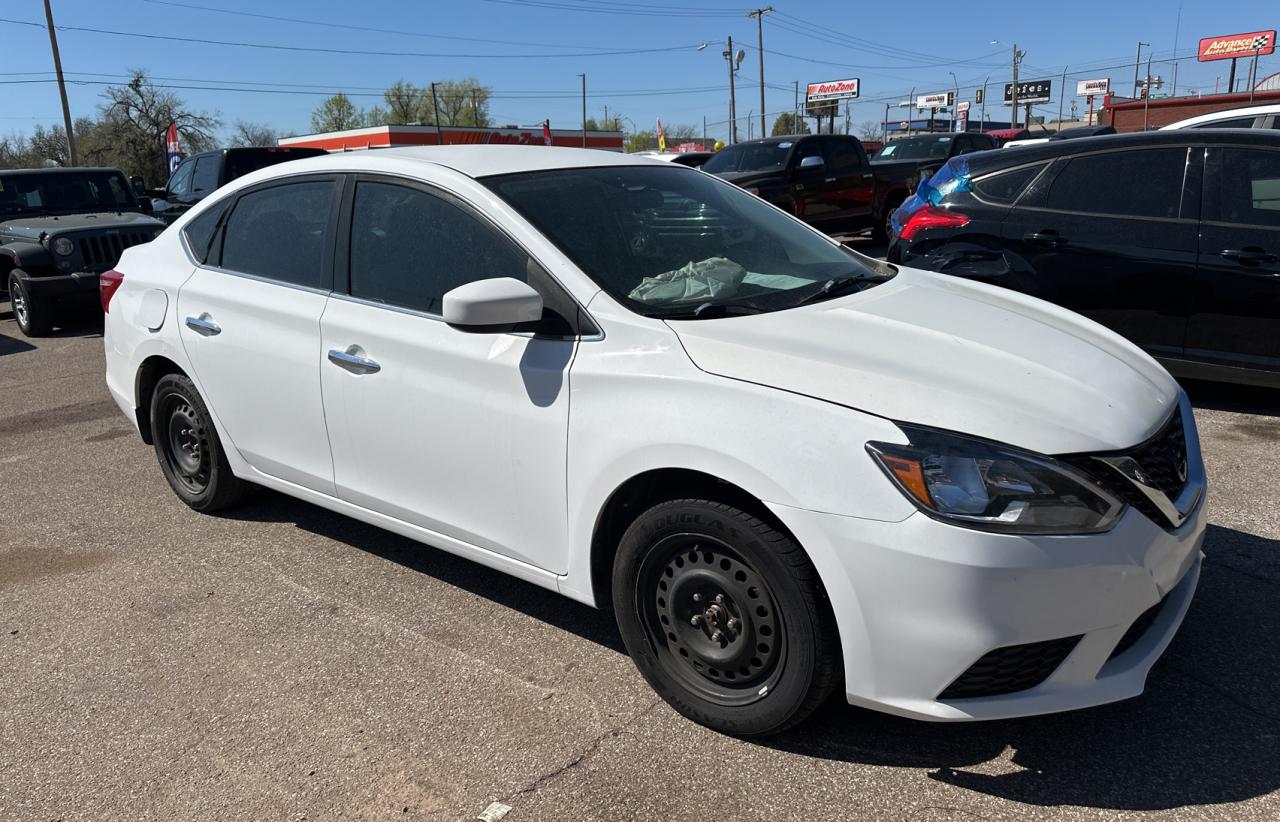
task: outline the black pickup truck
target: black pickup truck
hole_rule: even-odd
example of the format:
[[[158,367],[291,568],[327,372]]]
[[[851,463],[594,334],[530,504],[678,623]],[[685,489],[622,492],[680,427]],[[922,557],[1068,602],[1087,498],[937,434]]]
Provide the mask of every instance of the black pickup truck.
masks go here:
[[[22,333],[34,337],[48,333],[59,318],[61,310],[75,303],[93,304],[99,297],[99,275],[114,266],[125,248],[152,240],[165,226],[149,215],[121,171],[111,168],[48,168],[0,171],[0,287],[7,287],[14,316]]]
[[[986,133],[932,133],[906,137],[889,142],[871,156],[872,169],[877,173],[905,180],[911,192],[915,191],[921,179],[928,179],[951,158],[969,153],[998,148],[998,142]]]
[[[896,169],[880,170],[871,164],[859,140],[853,136],[824,134],[776,137],[739,143],[722,149],[701,167],[703,171],[717,175],[740,186],[828,233],[850,233],[870,228],[877,242],[887,242],[889,219],[893,212],[913,191],[907,175],[899,175]]]

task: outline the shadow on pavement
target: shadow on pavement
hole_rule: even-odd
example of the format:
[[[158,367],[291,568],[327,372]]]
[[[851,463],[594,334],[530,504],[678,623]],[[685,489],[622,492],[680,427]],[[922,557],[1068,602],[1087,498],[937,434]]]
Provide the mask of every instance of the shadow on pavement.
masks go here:
[[[0,334],[0,356],[35,350],[35,346],[22,339],[15,337],[11,337],[4,334]]]
[[[1280,709],[1271,704],[1280,681],[1280,609],[1275,608],[1280,569],[1280,541],[1210,525],[1201,586],[1178,636],[1150,675],[1144,696],[1121,703],[1067,714],[986,723],[938,724],[908,720],[848,706],[838,695],[813,718],[780,737],[751,741],[763,747],[826,760],[929,769],[931,778],[977,792],[1035,806],[1068,805],[1121,810],[1151,810],[1240,801],[1268,794],[1280,788]],[[610,613],[593,609],[501,573],[335,513],[263,489],[247,504],[223,515],[238,520],[284,522],[410,568],[618,652],[625,653]]]

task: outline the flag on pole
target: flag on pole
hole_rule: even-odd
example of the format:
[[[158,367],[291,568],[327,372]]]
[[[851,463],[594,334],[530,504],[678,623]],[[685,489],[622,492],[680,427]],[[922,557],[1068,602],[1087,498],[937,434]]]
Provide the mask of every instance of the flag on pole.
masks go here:
[[[171,122],[168,127],[166,134],[166,153],[169,173],[172,174],[176,169],[179,163],[181,157],[180,153],[179,136],[177,127],[175,122]]]
[[[543,127],[543,139],[545,145],[550,146],[553,144],[551,131],[549,125],[549,120],[544,120]]]
[[[660,119],[658,118],[656,127],[659,150],[665,152],[667,147],[666,138]]]

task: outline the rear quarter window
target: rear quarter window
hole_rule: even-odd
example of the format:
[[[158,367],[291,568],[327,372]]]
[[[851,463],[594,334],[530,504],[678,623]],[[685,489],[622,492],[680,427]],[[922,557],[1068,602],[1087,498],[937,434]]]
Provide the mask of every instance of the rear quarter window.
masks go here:
[[[980,199],[995,204],[1012,205],[1028,186],[1043,170],[1047,164],[1046,162],[993,173],[974,180],[972,190]]]
[[[218,255],[212,248],[213,240],[227,207],[227,200],[224,199],[191,220],[183,230],[191,254],[198,262],[219,265]]]

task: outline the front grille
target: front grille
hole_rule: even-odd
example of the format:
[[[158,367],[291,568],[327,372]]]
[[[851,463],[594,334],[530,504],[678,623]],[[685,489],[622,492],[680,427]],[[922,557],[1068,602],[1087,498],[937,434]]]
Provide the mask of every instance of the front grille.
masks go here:
[[[964,699],[1008,694],[1030,689],[1042,683],[1058,668],[1079,642],[1081,635],[1046,641],[998,648],[987,653],[949,685],[939,696],[939,700]]]
[[[1108,661],[1115,658],[1128,650],[1145,635],[1159,615],[1164,604],[1164,599],[1155,605],[1143,612],[1131,625],[1110,655]]]
[[[1188,457],[1181,410],[1178,409],[1156,435],[1137,448],[1119,455],[1109,454],[1097,456],[1128,456],[1136,462],[1149,485],[1162,493],[1171,501],[1176,500],[1186,486],[1188,473]],[[1100,481],[1106,489],[1165,529],[1172,529],[1176,525],[1129,479],[1091,456],[1071,458],[1072,463]]]
[[[82,236],[78,238],[79,250],[86,269],[93,270],[106,270],[116,265],[123,251],[129,247],[150,241],[152,237],[151,233],[137,232],[122,232],[118,233]]]

